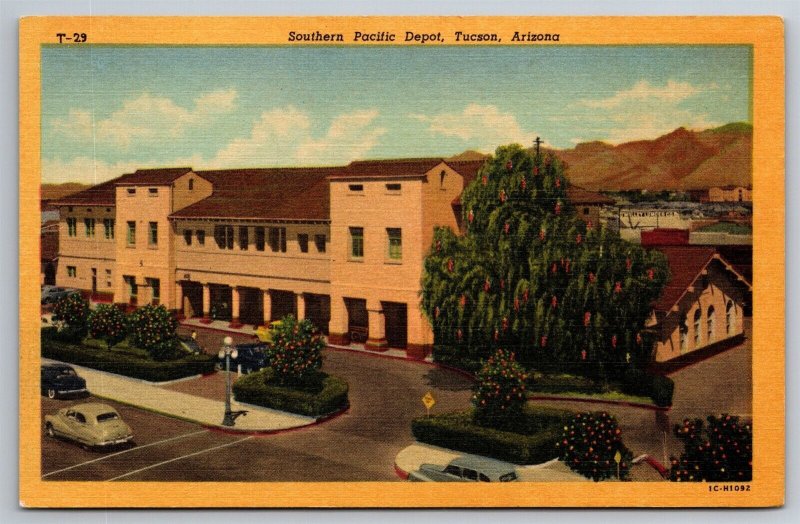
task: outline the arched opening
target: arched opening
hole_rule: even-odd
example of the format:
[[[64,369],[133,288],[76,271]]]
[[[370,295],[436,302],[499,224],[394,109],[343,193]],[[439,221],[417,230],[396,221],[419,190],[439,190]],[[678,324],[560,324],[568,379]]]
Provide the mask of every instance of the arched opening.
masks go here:
[[[735,323],[735,308],[733,302],[729,299],[726,305],[726,335],[733,335]]]
[[[709,306],[707,313],[707,319],[706,323],[707,331],[707,342],[710,343],[714,341],[715,337],[715,310],[713,306]]]
[[[696,348],[700,346],[701,342],[701,310],[698,308],[695,312],[693,319],[694,319],[693,325],[694,333],[694,347]]]
[[[679,325],[680,350],[682,354],[688,352],[688,333],[689,329],[688,327],[687,318],[685,314],[683,314],[680,320]]]

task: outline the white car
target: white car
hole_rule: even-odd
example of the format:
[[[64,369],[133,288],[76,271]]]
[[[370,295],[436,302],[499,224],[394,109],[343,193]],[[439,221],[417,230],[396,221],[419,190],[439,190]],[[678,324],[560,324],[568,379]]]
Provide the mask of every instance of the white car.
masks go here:
[[[418,470],[409,473],[408,481],[459,482],[507,482],[519,480],[513,465],[486,458],[470,456],[456,458],[445,466],[433,464],[422,464]]]

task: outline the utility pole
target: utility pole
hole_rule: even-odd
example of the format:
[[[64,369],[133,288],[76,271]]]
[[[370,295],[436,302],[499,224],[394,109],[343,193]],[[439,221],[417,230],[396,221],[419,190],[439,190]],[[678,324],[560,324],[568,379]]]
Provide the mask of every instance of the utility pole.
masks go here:
[[[536,156],[538,157],[540,153],[540,145],[542,142],[542,141],[539,136],[537,136],[534,141],[535,146],[536,150]]]

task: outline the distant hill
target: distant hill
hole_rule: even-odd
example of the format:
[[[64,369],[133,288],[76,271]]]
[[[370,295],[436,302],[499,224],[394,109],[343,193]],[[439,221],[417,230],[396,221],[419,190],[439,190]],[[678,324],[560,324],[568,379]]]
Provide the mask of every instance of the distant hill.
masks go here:
[[[42,184],[41,189],[41,200],[50,200],[59,199],[84,190],[91,186],[78,183],[68,182],[69,183],[55,184]]]
[[[472,150],[467,150],[457,155],[447,158],[447,160],[454,161],[470,161],[481,160],[487,157],[488,155]]]
[[[752,184],[752,125],[739,122],[699,132],[680,128],[653,140],[645,140],[623,143],[615,146],[602,142],[581,143],[570,149],[552,151],[567,165],[567,173],[571,182],[590,190],[623,190],[627,189],[678,190],[703,189],[716,186]],[[475,155],[475,151],[467,151],[458,156]]]

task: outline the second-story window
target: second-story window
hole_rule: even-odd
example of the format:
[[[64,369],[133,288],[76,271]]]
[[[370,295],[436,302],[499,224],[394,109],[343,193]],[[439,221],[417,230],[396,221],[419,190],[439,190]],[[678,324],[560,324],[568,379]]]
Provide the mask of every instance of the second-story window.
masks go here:
[[[308,251],[309,235],[307,234],[298,234],[297,238],[298,240],[298,244],[301,252],[303,253],[307,253]]]
[[[234,245],[234,233],[233,226],[227,225],[216,225],[214,231],[214,236],[217,246],[221,249],[227,249],[232,250]]]
[[[106,239],[114,239],[114,232],[115,220],[107,218],[103,220],[104,226],[104,233]]]
[[[77,219],[74,217],[68,217],[66,220],[68,228],[68,236],[73,237],[77,236]]]
[[[158,245],[158,222],[149,222],[149,226],[148,245],[154,247]]]
[[[136,225],[135,221],[127,221],[127,246],[135,246],[136,242]]]
[[[265,236],[265,227],[255,227],[255,242],[256,250],[261,251],[265,250],[266,237]]]
[[[388,246],[388,258],[392,260],[402,260],[402,233],[400,228],[387,228]]]
[[[196,234],[198,245],[204,246],[205,242],[205,230],[196,230]]]
[[[149,188],[148,191],[149,196],[154,197],[158,195],[158,188]]]
[[[269,241],[270,247],[272,252],[286,252],[287,249],[286,244],[286,228],[282,227],[271,227],[269,230]]]
[[[185,245],[190,246],[191,246],[192,242],[192,230],[185,230],[184,229],[183,234]]]
[[[326,234],[316,234],[315,237],[315,242],[316,248],[319,253],[326,253]]]
[[[86,237],[93,238],[95,235],[95,218],[84,218]]]
[[[361,259],[364,255],[364,231],[362,227],[349,227],[350,237],[350,257],[356,259]]]
[[[249,236],[248,227],[242,225],[239,229],[239,246],[241,250],[247,250],[249,243]]]

